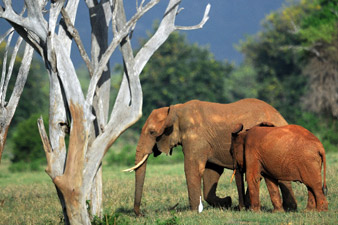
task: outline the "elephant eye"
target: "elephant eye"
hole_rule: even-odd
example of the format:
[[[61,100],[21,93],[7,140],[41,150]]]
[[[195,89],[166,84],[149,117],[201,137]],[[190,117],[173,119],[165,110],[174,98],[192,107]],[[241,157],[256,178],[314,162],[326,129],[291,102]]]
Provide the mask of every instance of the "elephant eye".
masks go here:
[[[153,136],[157,133],[156,132],[152,130],[148,132],[151,133],[149,134]]]

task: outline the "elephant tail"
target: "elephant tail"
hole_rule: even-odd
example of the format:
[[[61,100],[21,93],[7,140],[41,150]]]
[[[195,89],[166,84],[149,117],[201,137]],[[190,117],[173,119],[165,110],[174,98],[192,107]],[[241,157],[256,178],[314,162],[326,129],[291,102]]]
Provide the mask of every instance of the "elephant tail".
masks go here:
[[[328,191],[326,183],[326,159],[325,152],[324,148],[320,151],[320,155],[322,159],[323,167],[323,187],[322,187],[324,195],[326,196]]]

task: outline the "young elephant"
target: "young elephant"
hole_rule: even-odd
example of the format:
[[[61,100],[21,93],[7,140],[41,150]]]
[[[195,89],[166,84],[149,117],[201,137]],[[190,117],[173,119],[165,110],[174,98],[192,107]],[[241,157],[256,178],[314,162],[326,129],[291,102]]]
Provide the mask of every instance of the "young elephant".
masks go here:
[[[311,210],[316,209],[319,211],[324,211],[328,210],[328,203],[325,196],[327,191],[326,180],[326,164],[325,151],[320,141],[310,132],[301,126],[295,125],[288,125],[280,127],[276,127],[272,124],[265,122],[241,133],[239,133],[243,128],[243,124],[238,124],[234,129],[232,133],[232,138],[231,153],[233,157],[235,165],[242,173],[246,171],[246,178],[249,190],[251,209],[255,211],[260,211],[259,192],[259,188],[261,175],[264,177],[271,199],[275,211],[283,211],[279,190],[277,184],[277,180],[292,181],[299,181],[305,184],[308,190],[308,201],[306,210]],[[324,183],[322,189],[322,182],[321,171],[322,163],[324,168]]]

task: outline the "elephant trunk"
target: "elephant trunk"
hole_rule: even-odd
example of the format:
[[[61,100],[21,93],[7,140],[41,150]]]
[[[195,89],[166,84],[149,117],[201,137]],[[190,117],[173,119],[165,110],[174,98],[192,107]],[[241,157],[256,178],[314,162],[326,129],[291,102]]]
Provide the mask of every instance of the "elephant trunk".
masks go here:
[[[134,207],[134,211],[137,216],[141,216],[140,207],[143,190],[145,176],[146,172],[146,168],[147,162],[146,160],[140,167],[136,169],[135,174],[135,190]]]
[[[137,216],[141,216],[140,207],[143,190],[144,182],[146,173],[147,159],[148,157],[152,152],[150,147],[150,152],[149,152],[142,150],[144,148],[138,146],[136,151],[135,164],[139,164],[139,162],[144,161],[144,162],[135,169],[135,188],[134,207],[134,211]]]

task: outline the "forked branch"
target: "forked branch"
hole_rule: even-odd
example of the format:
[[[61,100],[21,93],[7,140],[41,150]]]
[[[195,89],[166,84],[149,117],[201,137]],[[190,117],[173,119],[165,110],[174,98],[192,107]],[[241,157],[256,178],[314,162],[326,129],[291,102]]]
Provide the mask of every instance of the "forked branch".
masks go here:
[[[203,18],[202,19],[200,23],[196,25],[192,26],[176,26],[176,29],[179,30],[190,30],[201,29],[208,20],[209,18],[208,14],[209,15],[211,5],[209,3],[206,7]]]

